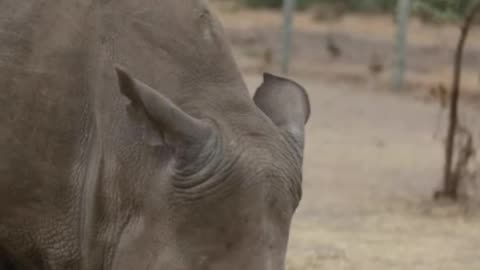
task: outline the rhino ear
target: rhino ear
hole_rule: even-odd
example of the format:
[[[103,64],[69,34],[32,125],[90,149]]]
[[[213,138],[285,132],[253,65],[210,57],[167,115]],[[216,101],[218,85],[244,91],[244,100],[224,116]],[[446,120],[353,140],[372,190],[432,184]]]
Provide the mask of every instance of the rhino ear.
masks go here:
[[[144,111],[162,137],[171,142],[192,145],[201,145],[205,143],[212,133],[211,127],[200,120],[189,115],[178,107],[170,100],[152,88],[138,80],[130,76],[126,70],[120,66],[115,66],[118,78],[120,90],[131,102],[131,104],[135,109]]]
[[[288,79],[272,75],[268,73],[264,73],[264,80],[262,84],[257,90],[253,99],[256,104],[279,128],[292,136],[303,148],[304,136],[304,128],[310,116],[310,105],[308,95],[304,88],[295,82]]]

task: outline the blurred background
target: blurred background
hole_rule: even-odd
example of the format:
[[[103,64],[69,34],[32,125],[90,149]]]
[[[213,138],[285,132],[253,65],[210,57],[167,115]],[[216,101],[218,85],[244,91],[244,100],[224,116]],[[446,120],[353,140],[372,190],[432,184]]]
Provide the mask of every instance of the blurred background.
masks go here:
[[[295,0],[209,0],[220,18],[229,37],[238,63],[252,93],[261,82],[263,72],[286,73],[305,87],[309,93],[312,105],[312,116],[308,124],[304,172],[304,197],[293,222],[288,259],[289,269],[327,269],[480,270],[480,191],[477,172],[480,165],[475,154],[480,136],[480,14],[474,22],[464,50],[460,103],[452,169],[458,177],[458,195],[454,198],[439,198],[436,193],[443,185],[449,99],[452,86],[454,55],[462,24],[475,0]],[[292,32],[285,32],[289,25],[285,5],[296,1],[292,21]]]

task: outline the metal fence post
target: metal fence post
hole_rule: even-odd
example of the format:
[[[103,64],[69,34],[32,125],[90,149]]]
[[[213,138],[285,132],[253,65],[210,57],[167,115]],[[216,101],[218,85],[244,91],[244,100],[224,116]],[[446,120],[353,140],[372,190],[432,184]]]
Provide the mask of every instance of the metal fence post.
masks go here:
[[[397,28],[396,35],[395,56],[395,60],[393,76],[393,88],[396,90],[401,90],[404,86],[406,65],[407,49],[407,43],[408,22],[411,4],[411,0],[398,0],[397,8],[396,13],[396,22]]]
[[[285,75],[288,74],[289,70],[291,52],[292,42],[292,26],[293,16],[296,6],[296,0],[283,0],[283,10],[284,16],[283,29],[282,52],[282,71]]]

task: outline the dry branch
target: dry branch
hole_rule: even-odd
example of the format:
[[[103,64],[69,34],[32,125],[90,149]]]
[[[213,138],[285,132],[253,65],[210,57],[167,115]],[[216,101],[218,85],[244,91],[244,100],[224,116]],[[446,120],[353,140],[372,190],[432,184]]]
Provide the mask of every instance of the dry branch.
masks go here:
[[[458,188],[460,179],[458,179],[458,174],[453,172],[453,157],[455,150],[455,138],[458,127],[458,107],[460,92],[461,72],[464,48],[467,37],[473,21],[475,20],[476,15],[480,9],[480,1],[477,1],[472,7],[464,21],[462,28],[455,55],[455,59],[452,87],[449,110],[449,123],[445,153],[444,178],[443,189],[438,193],[442,197],[446,197],[455,200],[458,198]]]

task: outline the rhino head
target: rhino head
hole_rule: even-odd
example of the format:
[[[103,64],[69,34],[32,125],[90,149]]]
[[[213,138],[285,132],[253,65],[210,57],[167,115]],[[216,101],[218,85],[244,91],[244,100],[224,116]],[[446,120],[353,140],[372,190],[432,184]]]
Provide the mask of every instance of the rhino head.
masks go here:
[[[0,88],[4,93],[0,98],[0,269],[231,270],[283,270],[291,219],[301,197],[302,163],[304,140],[304,126],[309,116],[309,100],[303,88],[290,80],[267,74],[252,100],[231,54],[226,36],[219,22],[209,10],[205,0],[0,0]],[[119,62],[126,68],[112,67]]]
[[[151,127],[147,142],[153,147],[160,145],[171,151],[172,157],[166,166],[151,176],[154,184],[148,192],[142,213],[125,232],[115,259],[114,269],[179,269],[279,270],[283,270],[291,220],[301,198],[302,164],[304,141],[304,126],[308,119],[310,112],[308,96],[303,88],[295,82],[269,74],[265,74],[263,83],[256,92],[252,101],[241,108],[229,108],[243,111],[238,117],[225,117],[221,115],[214,117],[197,118],[183,110],[161,92],[136,79],[125,68],[117,67],[120,89],[130,102],[128,106],[136,116],[131,119],[148,121]]]

